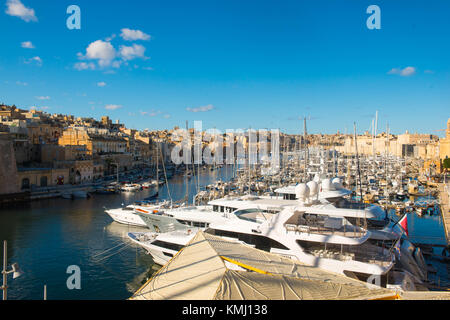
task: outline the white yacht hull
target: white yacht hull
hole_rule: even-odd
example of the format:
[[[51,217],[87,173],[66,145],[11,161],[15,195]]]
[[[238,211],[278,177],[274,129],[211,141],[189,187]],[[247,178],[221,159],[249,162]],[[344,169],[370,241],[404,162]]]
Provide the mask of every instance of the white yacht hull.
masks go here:
[[[129,225],[135,226],[144,227],[146,228],[147,226],[140,216],[133,212],[126,212],[120,208],[121,209],[117,209],[107,210],[105,211],[113,220],[119,223]]]
[[[156,233],[128,233],[128,237],[131,241],[140,246],[144,248],[152,257],[153,261],[157,264],[162,266],[166,264],[177,252],[177,251],[156,246],[152,245],[151,243],[158,234]]]

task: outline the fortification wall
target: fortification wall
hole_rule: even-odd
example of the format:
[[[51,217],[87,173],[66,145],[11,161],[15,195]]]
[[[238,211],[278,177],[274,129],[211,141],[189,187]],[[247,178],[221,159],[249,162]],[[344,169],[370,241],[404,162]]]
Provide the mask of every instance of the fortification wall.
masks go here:
[[[18,184],[18,179],[16,161],[12,142],[8,140],[4,140],[0,139],[0,195],[3,194],[20,193],[20,188]]]

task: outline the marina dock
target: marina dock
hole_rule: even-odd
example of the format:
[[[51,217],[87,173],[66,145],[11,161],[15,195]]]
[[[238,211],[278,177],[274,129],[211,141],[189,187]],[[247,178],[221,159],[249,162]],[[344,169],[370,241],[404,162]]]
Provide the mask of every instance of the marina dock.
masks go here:
[[[439,197],[442,216],[445,233],[446,234],[447,244],[450,245],[450,205],[449,201],[450,195],[450,184],[448,183],[446,184],[443,183],[439,184]]]

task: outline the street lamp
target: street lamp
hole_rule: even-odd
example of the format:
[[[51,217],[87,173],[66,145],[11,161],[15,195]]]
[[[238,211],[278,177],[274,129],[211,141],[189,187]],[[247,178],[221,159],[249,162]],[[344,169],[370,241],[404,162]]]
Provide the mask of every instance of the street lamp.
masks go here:
[[[7,270],[7,242],[8,241],[4,240],[4,245],[3,266],[3,272],[2,270],[3,278],[3,285],[1,288],[3,291],[3,300],[7,300],[7,287],[8,289],[7,282],[7,275],[11,273],[13,273],[13,280],[19,277],[24,274],[17,263],[12,264],[12,270],[8,271]]]

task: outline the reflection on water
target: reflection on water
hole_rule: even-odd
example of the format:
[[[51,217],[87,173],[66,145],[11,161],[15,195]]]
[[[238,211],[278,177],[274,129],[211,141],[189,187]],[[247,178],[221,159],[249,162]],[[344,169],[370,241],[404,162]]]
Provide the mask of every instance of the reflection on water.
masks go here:
[[[38,201],[17,205],[0,210],[0,240],[8,240],[8,259],[9,265],[17,261],[25,274],[17,279],[8,278],[8,299],[43,299],[43,286],[47,284],[47,299],[127,299],[141,286],[142,281],[153,263],[151,257],[145,254],[143,250],[126,239],[126,233],[131,231],[146,230],[114,223],[110,217],[104,213],[104,208],[116,208],[147,197],[150,191],[143,190],[135,193],[123,193],[115,195],[104,195],[94,194],[92,198],[71,200],[59,198]],[[189,191],[191,202],[198,185],[202,186],[213,183],[217,179],[228,180],[233,176],[230,168],[225,167],[213,172],[207,170],[201,171],[199,177],[195,176],[189,179]],[[168,199],[169,193],[174,201],[184,198],[186,190],[184,176],[175,176],[168,184],[160,188],[160,199]],[[81,290],[67,290],[66,282],[69,276],[66,272],[69,265],[78,265],[81,270]]]

